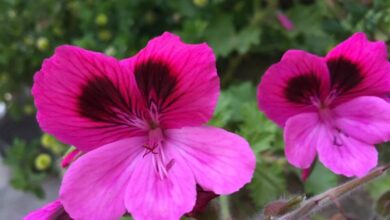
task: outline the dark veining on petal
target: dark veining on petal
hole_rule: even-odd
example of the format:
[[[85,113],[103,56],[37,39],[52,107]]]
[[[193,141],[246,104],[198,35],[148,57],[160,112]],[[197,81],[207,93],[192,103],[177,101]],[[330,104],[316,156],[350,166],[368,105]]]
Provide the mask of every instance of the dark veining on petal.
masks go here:
[[[306,73],[308,74],[303,74],[290,79],[287,84],[287,86],[284,91],[285,96],[289,101],[301,104],[310,104],[311,102],[311,97],[319,97],[319,92],[321,83],[319,78],[313,74],[311,73]]]
[[[361,71],[358,65],[354,63],[343,57],[338,58],[327,61],[327,65],[329,69],[330,73],[331,83],[331,88],[335,90],[340,94],[344,93],[350,90],[358,85],[364,78],[361,73]]]
[[[338,136],[333,136],[333,145],[340,147],[343,146],[343,143],[340,142],[342,141],[340,141]]]
[[[79,112],[81,116],[85,117],[97,122],[104,122],[117,125],[124,125],[128,126],[130,119],[132,107],[129,98],[126,99],[117,86],[111,80],[104,76],[100,76],[89,79],[87,83],[83,86],[81,94],[78,98]]]
[[[169,96],[172,94],[175,89],[177,84],[177,80],[171,69],[168,64],[158,60],[150,59],[141,63],[140,63],[135,66],[135,76],[138,87],[145,98],[148,102],[148,106],[152,102],[157,103],[159,110],[168,106],[164,106],[164,105]]]
[[[349,135],[339,128],[338,127],[334,127],[333,142],[332,140],[333,145],[334,145],[338,147],[340,147],[344,145],[343,141],[341,137],[349,138]]]

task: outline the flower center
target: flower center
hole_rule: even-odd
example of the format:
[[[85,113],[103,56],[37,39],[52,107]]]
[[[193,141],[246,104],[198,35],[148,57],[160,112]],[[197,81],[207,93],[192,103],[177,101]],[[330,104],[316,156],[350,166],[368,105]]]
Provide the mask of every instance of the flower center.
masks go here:
[[[163,133],[161,128],[157,127],[151,126],[149,133],[148,143],[146,143],[142,146],[146,149],[145,150],[143,157],[150,156],[152,157],[153,166],[157,175],[159,176],[161,180],[165,179],[168,175],[168,171],[171,169],[174,164],[174,160],[172,159],[168,159],[165,154],[163,143]],[[157,124],[152,124],[155,125]]]
[[[317,96],[311,96],[310,99],[311,104],[316,107],[320,110],[324,109],[328,109],[331,104],[334,100],[339,94],[336,90],[332,90],[327,97],[323,100],[322,100]]]
[[[333,145],[338,147],[342,147],[346,138],[349,138],[349,135],[346,133],[336,125],[334,120],[336,116],[334,114],[331,110],[330,107],[331,104],[338,95],[338,91],[332,90],[329,94],[323,101],[321,100],[317,97],[311,97],[311,103],[318,108],[318,112],[321,123],[322,123],[330,129],[332,136],[332,143]]]

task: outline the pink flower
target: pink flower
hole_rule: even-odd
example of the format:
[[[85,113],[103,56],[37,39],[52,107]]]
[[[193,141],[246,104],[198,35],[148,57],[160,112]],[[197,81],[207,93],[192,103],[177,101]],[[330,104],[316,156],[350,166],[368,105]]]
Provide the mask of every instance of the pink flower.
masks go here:
[[[72,163],[64,177],[60,191],[60,200],[71,217],[77,219],[117,219],[127,211],[136,219],[176,219],[193,209],[196,199],[196,185],[198,184],[205,190],[220,194],[229,194],[235,192],[251,180],[255,165],[255,157],[247,142],[239,136],[221,129],[203,125],[211,118],[219,95],[219,83],[213,51],[205,44],[191,45],[181,42],[178,36],[165,32],[162,36],[152,39],[144,49],[134,56],[120,61],[102,54],[71,46],[62,46],[56,49],[55,54],[45,61],[41,69],[35,76],[33,93],[38,111],[38,121],[43,130],[54,135],[63,142],[74,145],[85,154]]]
[[[287,159],[292,165],[304,169],[308,169],[318,153],[319,161],[335,173],[347,176],[361,176],[365,174],[376,165],[378,156],[374,144],[390,140],[390,104],[381,98],[390,93],[390,68],[387,58],[386,45],[382,42],[369,42],[364,33],[357,33],[330,51],[325,58],[319,57],[303,51],[291,50],[286,52],[279,63],[272,65],[266,72],[258,88],[258,96],[259,106],[269,118],[284,128],[285,152]]]
[[[63,207],[60,201],[56,200],[52,202],[39,209],[32,212],[23,218],[23,220],[72,220],[66,212]]]
[[[277,14],[277,18],[279,22],[283,27],[284,28],[288,31],[290,31],[294,28],[294,24],[293,23],[283,12],[279,11],[277,11],[276,16]]]

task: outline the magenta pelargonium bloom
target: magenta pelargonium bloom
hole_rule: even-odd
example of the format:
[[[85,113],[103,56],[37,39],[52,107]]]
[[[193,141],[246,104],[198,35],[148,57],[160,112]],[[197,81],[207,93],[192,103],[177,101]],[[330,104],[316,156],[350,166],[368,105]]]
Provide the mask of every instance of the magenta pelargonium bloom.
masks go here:
[[[235,192],[251,180],[255,166],[255,157],[246,140],[239,136],[221,129],[203,125],[211,118],[219,95],[219,79],[217,74],[214,54],[208,44],[184,44],[176,35],[166,33],[149,41],[146,47],[133,57],[119,61],[114,58],[72,46],[59,46],[52,57],[46,60],[34,79],[33,94],[38,111],[37,118],[42,129],[66,143],[74,145],[85,154],[72,163],[64,177],[60,191],[60,200],[68,214],[75,219],[117,219],[128,211],[136,219],[178,219],[184,214],[191,211],[195,205],[197,184],[205,190],[220,194],[229,194]]]
[[[290,50],[285,53],[280,62],[271,66],[266,72],[258,88],[258,96],[259,106],[269,118],[284,128],[285,152],[287,158],[290,163],[299,168],[306,169],[311,166],[317,155],[319,160],[328,168],[335,173],[347,176],[361,176],[377,165],[378,156],[374,144],[390,140],[390,104],[383,99],[390,91],[390,67],[387,57],[386,45],[382,42],[369,42],[364,33],[357,33],[335,47],[324,58],[299,50]]]

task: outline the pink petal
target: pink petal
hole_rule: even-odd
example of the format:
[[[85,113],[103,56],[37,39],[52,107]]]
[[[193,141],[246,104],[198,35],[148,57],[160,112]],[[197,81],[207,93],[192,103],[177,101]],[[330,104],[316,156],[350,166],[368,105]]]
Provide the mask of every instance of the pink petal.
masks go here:
[[[155,220],[153,219],[175,220],[180,219],[181,216],[190,211],[191,211],[195,204],[196,197],[195,180],[189,168],[186,163],[183,163],[179,160],[175,160],[174,164],[168,171],[168,175],[165,179],[161,179],[157,174],[150,154],[139,161],[128,184],[126,191],[125,202],[127,209],[135,219]],[[164,147],[167,158],[174,158],[173,150],[169,145]]]
[[[349,177],[356,176],[360,177],[366,174],[373,168],[377,165],[378,155],[377,151],[373,145],[362,142],[350,136],[345,135],[344,133],[334,129],[328,128],[327,131],[322,131],[324,136],[328,138],[324,138],[321,144],[317,145],[318,156],[320,161],[329,169],[333,172],[337,174],[341,174]]]
[[[316,156],[316,149],[317,145],[321,145],[324,140],[328,137],[324,135],[324,127],[321,123],[318,117],[318,113],[304,113],[292,117],[288,120],[287,120],[284,132],[285,150],[286,157],[290,164],[302,169],[306,169],[310,168]]]
[[[301,180],[302,182],[306,182],[308,178],[309,178],[311,174],[313,169],[313,164],[311,167],[304,169],[302,169],[301,174]]]
[[[153,103],[157,104],[160,111],[160,122],[162,127],[167,128],[175,128],[184,126],[192,126],[204,124],[211,118],[219,95],[219,79],[217,74],[215,57],[210,47],[206,44],[186,44],[181,41],[179,37],[173,34],[167,32],[162,35],[151,40],[144,49],[139,52],[136,56],[122,61],[123,66],[127,69],[134,71],[138,87],[149,104]]]
[[[251,181],[255,167],[255,156],[246,140],[237,135],[218,128],[208,127],[183,127],[185,128],[166,130],[168,144],[173,146],[178,150],[181,155],[181,159],[189,165],[195,178],[197,183],[206,191],[212,191],[217,194],[229,194],[237,191],[247,183]]]
[[[43,207],[32,212],[23,218],[23,220],[72,220],[69,216],[65,211],[60,201],[58,200],[52,201],[54,202],[49,203]]]
[[[264,75],[258,87],[258,92],[257,96],[259,104],[259,108],[271,119],[278,124],[283,127],[287,119],[297,114],[305,112],[312,112],[317,109],[312,105],[313,99],[323,100],[329,94],[329,76],[327,68],[323,59],[314,55],[298,50],[288,50],[285,54],[280,62],[271,66]]]
[[[137,163],[137,159],[142,159],[143,145],[147,141],[146,137],[136,137],[121,140],[101,147],[86,154],[81,157],[72,164],[64,176],[60,191],[60,198],[62,203],[69,214],[72,218],[81,220],[94,219],[106,220],[115,219],[119,219],[126,211],[124,201],[125,191],[133,171],[133,167]]]
[[[355,97],[367,95],[371,95],[382,96],[390,92],[390,65],[387,59],[387,49],[385,44],[383,41],[371,42],[366,39],[366,35],[363,33],[357,33],[338,45],[327,54],[326,61],[330,71],[331,80],[333,89],[337,90],[342,96],[335,104],[340,103]]]
[[[375,144],[388,141],[390,140],[390,104],[381,98],[370,96],[362,96],[364,97],[359,97],[338,106],[333,110],[337,117],[336,122],[337,128],[343,131],[343,132],[356,139],[369,144]]]
[[[140,96],[136,90],[132,73],[122,70],[117,60],[99,53],[89,51],[73,46],[61,46],[56,49],[55,54],[44,62],[40,71],[36,73],[32,91],[38,111],[37,116],[38,121],[43,130],[55,136],[61,141],[75,146],[84,151],[88,151],[102,145],[124,138],[139,135],[143,132],[133,124],[134,112],[142,112],[140,105],[135,105],[139,102]]]

